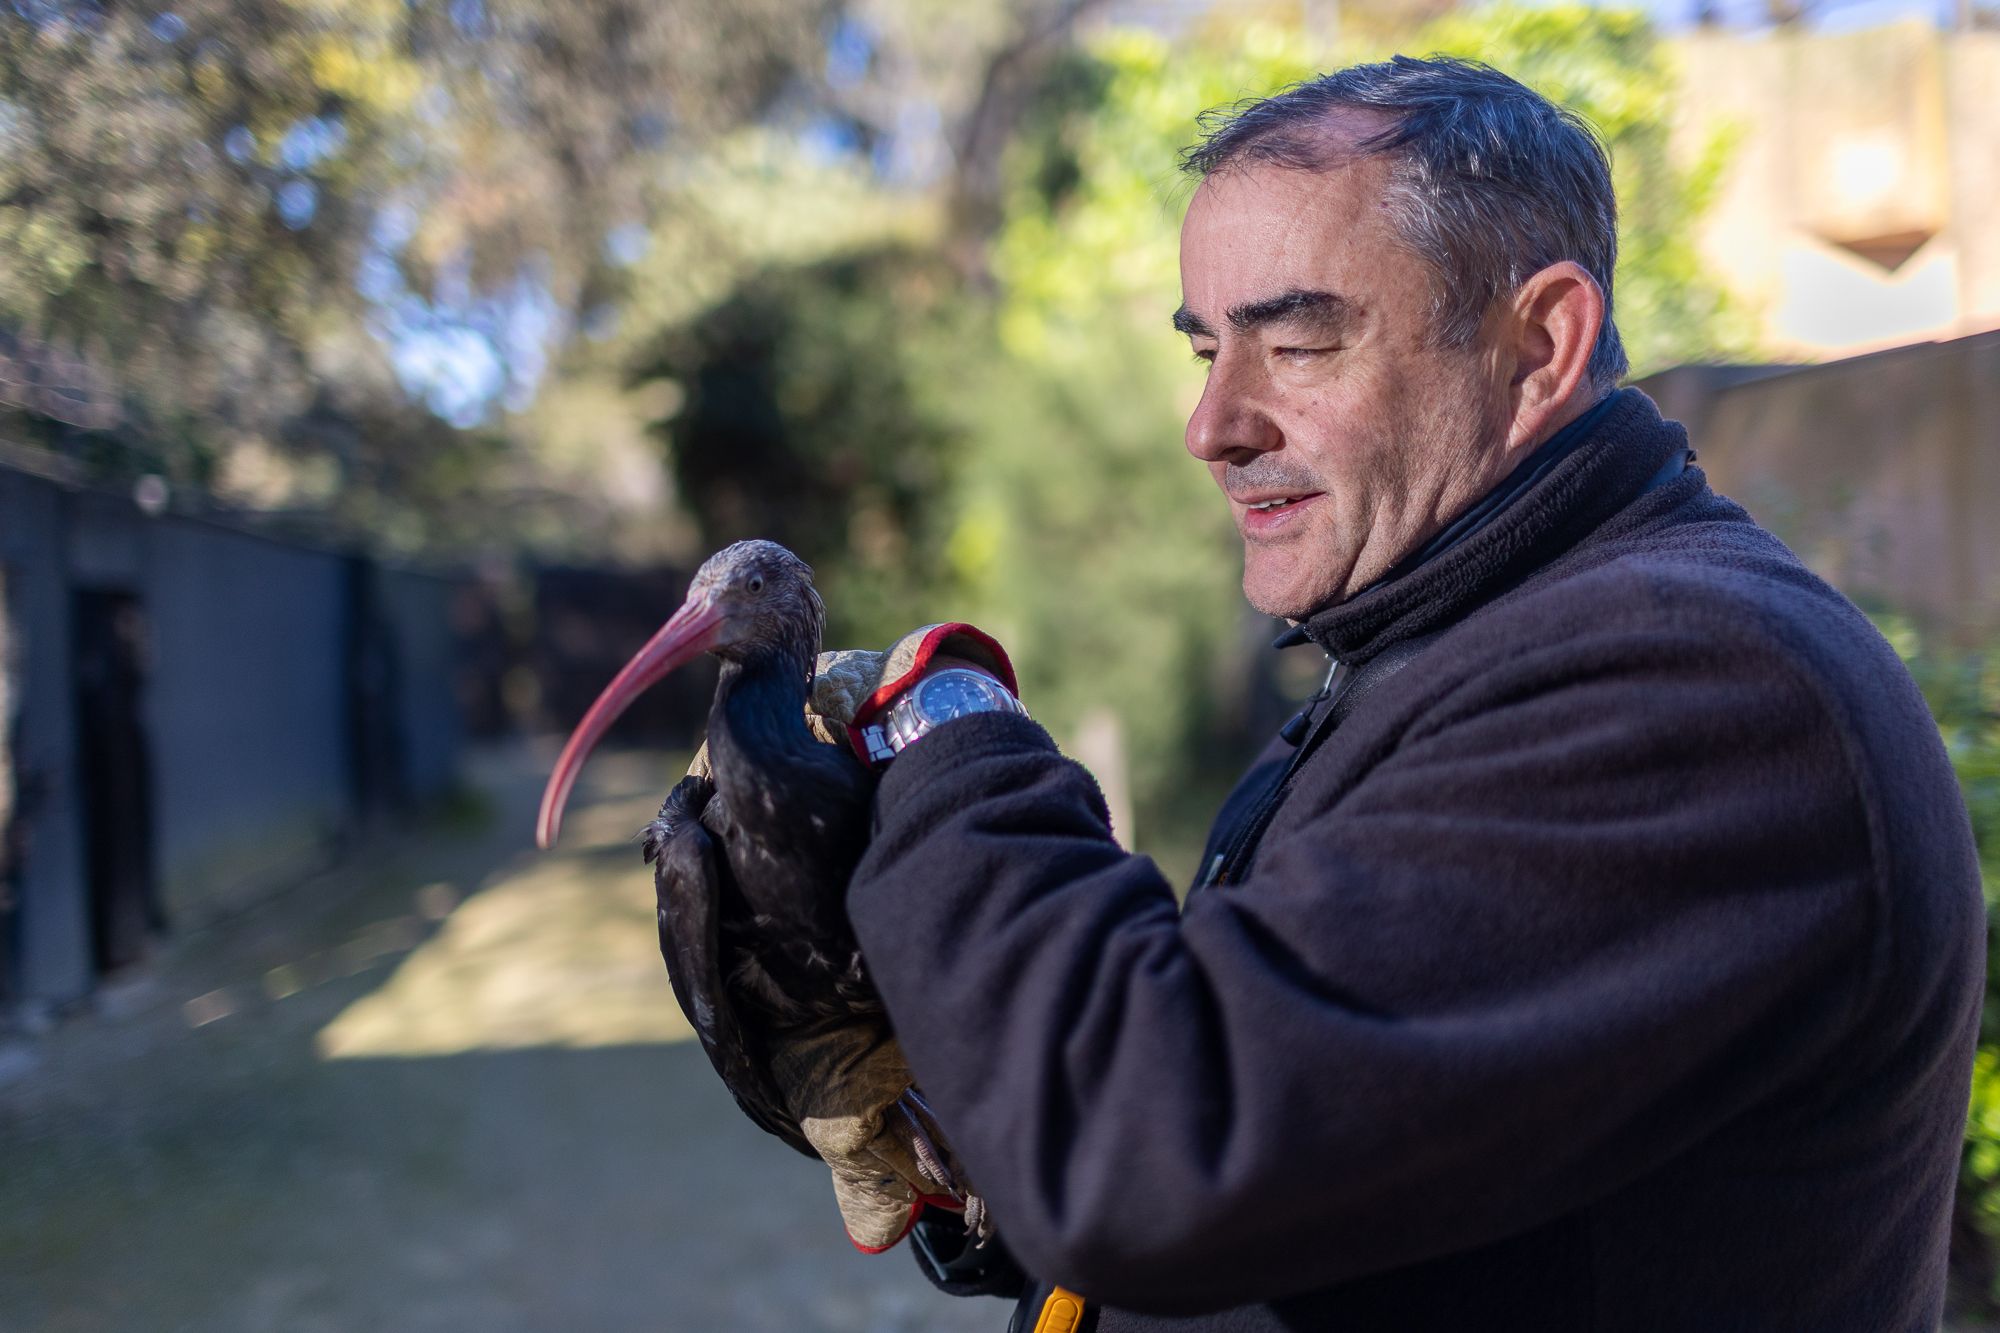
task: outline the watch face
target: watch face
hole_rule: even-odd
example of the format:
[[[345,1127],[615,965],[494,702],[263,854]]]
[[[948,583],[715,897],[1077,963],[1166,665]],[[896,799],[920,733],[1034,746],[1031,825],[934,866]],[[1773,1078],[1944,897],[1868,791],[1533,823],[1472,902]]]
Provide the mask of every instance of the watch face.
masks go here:
[[[985,680],[971,673],[954,671],[933,677],[924,682],[917,696],[917,702],[924,717],[932,723],[937,724],[972,713],[992,711],[993,706]]]

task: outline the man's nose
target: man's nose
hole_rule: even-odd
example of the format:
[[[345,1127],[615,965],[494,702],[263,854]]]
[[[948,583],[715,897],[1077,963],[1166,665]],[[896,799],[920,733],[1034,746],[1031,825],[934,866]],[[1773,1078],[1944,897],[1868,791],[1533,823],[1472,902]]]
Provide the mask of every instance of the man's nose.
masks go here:
[[[1278,427],[1257,400],[1255,376],[1239,363],[1220,357],[1212,364],[1200,399],[1186,426],[1186,446],[1191,455],[1206,463],[1221,462],[1243,464],[1283,443]]]

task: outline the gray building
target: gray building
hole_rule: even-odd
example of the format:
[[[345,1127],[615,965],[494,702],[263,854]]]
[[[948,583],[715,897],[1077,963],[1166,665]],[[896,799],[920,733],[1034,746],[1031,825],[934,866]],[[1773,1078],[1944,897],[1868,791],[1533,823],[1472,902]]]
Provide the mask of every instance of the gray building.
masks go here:
[[[0,857],[0,1008],[53,1009],[88,994],[99,977],[138,958],[158,934],[201,926],[323,861],[340,840],[368,822],[440,794],[453,782],[460,743],[451,579],[260,534],[228,521],[149,511],[133,498],[86,487],[65,475],[60,459],[21,452],[0,466]]]

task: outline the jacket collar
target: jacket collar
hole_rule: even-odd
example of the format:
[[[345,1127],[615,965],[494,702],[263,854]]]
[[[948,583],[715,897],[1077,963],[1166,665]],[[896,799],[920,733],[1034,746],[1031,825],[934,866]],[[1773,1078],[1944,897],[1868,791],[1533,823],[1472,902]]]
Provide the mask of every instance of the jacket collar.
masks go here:
[[[1677,423],[1665,420],[1642,391],[1620,389],[1539,448],[1496,487],[1394,571],[1349,600],[1320,609],[1277,640],[1280,647],[1311,640],[1336,659],[1356,667],[1392,644],[1449,624],[1562,554],[1643,492],[1660,469],[1687,448],[1686,431]]]

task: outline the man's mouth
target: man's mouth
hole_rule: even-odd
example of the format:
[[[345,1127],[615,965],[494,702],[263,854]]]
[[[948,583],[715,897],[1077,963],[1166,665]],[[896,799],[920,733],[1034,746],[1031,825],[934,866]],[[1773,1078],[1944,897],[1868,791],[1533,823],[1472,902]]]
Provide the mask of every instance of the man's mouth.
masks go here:
[[[1323,495],[1323,491],[1241,497],[1236,502],[1243,506],[1242,524],[1248,532],[1273,532],[1288,523],[1292,515]]]

